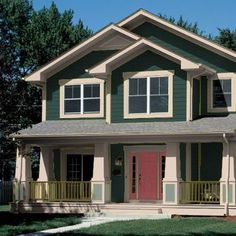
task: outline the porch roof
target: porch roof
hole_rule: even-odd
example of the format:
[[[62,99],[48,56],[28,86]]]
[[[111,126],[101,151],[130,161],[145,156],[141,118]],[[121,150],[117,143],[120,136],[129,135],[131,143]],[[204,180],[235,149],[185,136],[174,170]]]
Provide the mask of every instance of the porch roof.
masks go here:
[[[127,136],[134,135],[132,136],[147,135],[164,136],[171,135],[187,135],[192,134],[201,135],[224,134],[222,133],[234,134],[236,130],[236,114],[231,114],[224,117],[211,117],[203,118],[189,122],[184,121],[176,122],[152,122],[122,123],[117,123],[107,124],[104,119],[96,120],[61,120],[45,121],[32,126],[32,128],[27,128],[11,136],[17,138],[32,138],[55,137],[59,138],[68,137],[95,137],[118,136]]]

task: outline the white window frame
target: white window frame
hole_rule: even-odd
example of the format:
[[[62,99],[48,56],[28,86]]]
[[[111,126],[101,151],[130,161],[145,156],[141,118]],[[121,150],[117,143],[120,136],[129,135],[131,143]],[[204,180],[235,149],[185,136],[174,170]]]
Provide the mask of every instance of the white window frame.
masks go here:
[[[83,78],[81,79],[61,80],[59,80],[60,90],[60,118],[100,118],[104,117],[104,80],[96,78]],[[76,85],[80,85],[81,87],[81,96],[83,97],[83,85],[91,85],[94,84],[99,84],[100,86],[100,112],[92,113],[84,113],[83,104],[83,98],[81,104],[82,104],[81,109],[80,107],[81,113],[72,113],[74,112],[69,113],[65,113],[64,101],[65,97],[65,86]]]
[[[173,81],[174,71],[160,70],[162,71],[153,71],[133,72],[127,72],[123,73],[124,83],[124,118],[127,119],[149,118],[169,118],[173,117]],[[129,113],[129,79],[132,78],[147,78],[147,99],[148,107],[149,107],[150,101],[150,78],[154,78],[152,77],[167,77],[168,79],[168,111],[166,112],[150,112],[149,108],[147,110],[149,111],[146,113]]]
[[[231,112],[235,112],[236,110],[236,73],[218,73],[214,75],[209,77],[208,78],[208,112],[212,113]],[[231,106],[227,107],[213,107],[213,81],[216,80],[228,80],[230,79],[231,81]]]

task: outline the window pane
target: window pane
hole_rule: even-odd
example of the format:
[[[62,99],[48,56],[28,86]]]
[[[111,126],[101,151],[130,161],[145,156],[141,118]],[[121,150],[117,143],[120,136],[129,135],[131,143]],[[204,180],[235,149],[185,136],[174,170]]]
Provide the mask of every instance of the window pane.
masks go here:
[[[93,97],[100,97],[100,85],[98,84],[94,84],[93,87]]]
[[[223,91],[226,92],[230,92],[231,94],[231,80],[230,79],[228,80],[222,80],[223,82]]]
[[[135,96],[133,97],[129,97],[129,113],[146,113],[147,111],[147,97],[145,96]]]
[[[92,85],[84,85],[84,97],[92,97]]]
[[[150,99],[150,111],[153,112],[168,112],[168,96],[163,95],[161,96],[151,96]]]
[[[80,85],[76,85],[74,86],[73,87],[73,98],[80,98]]]
[[[168,77],[163,77],[161,78],[160,79],[160,94],[168,94]]]
[[[231,105],[231,94],[225,94],[224,96],[227,107],[230,107]]]
[[[137,91],[138,83],[137,79],[129,79],[129,95],[137,95]]]
[[[222,93],[222,89],[220,80],[214,80],[213,83],[213,92],[216,93]]]
[[[91,179],[93,175],[93,168],[94,156],[92,155],[83,155],[83,181],[91,181]]]
[[[220,93],[218,94],[214,94],[213,101],[213,106],[214,108],[219,107],[226,107],[226,103],[225,98],[223,94],[224,93]]]
[[[64,107],[65,113],[68,112],[78,112],[79,114],[80,110],[80,99],[78,100],[65,100],[65,109]]]
[[[138,81],[138,94],[141,95],[146,95],[147,91],[147,79],[145,78],[139,78]]]
[[[65,98],[72,98],[72,86],[65,86]]]
[[[96,112],[100,112],[100,99],[84,99],[84,113]]]
[[[150,93],[153,94],[159,94],[159,78],[150,78]]]

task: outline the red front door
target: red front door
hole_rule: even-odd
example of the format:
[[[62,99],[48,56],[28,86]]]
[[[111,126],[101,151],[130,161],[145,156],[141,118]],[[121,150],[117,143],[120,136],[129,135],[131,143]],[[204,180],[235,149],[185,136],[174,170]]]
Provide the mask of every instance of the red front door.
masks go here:
[[[162,170],[163,166],[161,161],[163,157],[164,153],[160,153],[156,151],[142,151],[140,152],[132,152],[129,154],[130,172],[130,199],[132,200],[136,199],[137,200],[141,200],[146,201],[162,199],[162,178],[163,172]]]

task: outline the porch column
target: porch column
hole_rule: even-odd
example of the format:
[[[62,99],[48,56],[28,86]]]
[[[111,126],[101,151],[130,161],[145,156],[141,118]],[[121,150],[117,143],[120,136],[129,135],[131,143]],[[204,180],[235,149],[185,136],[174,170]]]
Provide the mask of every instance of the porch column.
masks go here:
[[[50,181],[55,180],[53,164],[53,153],[51,147],[41,146],[40,159],[39,176],[38,180],[36,181]]]
[[[192,160],[191,155],[191,143],[186,143],[186,181],[191,181],[192,177],[191,176],[191,158]]]
[[[29,200],[29,183],[32,179],[31,162],[31,153],[30,146],[21,144],[23,145],[17,147],[16,160],[15,178],[14,197],[16,201],[23,201],[28,202]]]
[[[227,144],[225,143],[223,144],[223,148],[222,167],[220,183],[220,204],[223,205],[226,203],[227,194],[228,196],[228,201],[229,205],[236,205],[236,142],[230,142],[229,145],[229,150],[227,150]],[[228,195],[226,192],[227,186],[226,188],[227,179],[228,177],[229,183]]]
[[[101,203],[110,202],[111,196],[111,187],[110,174],[109,147],[108,143],[95,144],[94,164],[93,169],[93,176],[91,180],[91,194],[92,202],[95,203]]]
[[[167,149],[166,156],[165,177],[163,180],[163,204],[172,204],[176,205],[179,203],[180,197],[179,182],[181,181],[180,172],[180,156],[179,143],[167,143],[166,146],[166,151]]]

